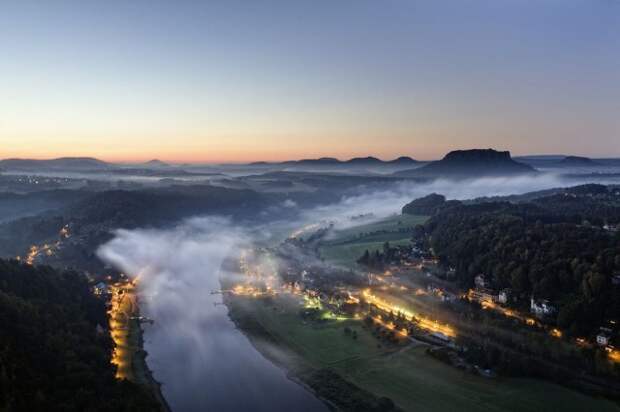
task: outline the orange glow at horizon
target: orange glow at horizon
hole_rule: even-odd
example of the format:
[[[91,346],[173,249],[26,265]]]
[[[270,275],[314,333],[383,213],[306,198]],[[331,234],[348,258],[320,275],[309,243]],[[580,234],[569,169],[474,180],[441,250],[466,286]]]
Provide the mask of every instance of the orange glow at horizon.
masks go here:
[[[412,153],[365,151],[356,151],[348,152],[343,150],[325,151],[319,150],[303,151],[291,150],[287,151],[274,149],[270,150],[224,150],[217,152],[206,150],[195,151],[173,150],[151,151],[147,149],[126,150],[122,152],[103,149],[99,150],[75,150],[70,148],[66,150],[9,150],[5,146],[0,152],[0,159],[17,158],[44,160],[65,157],[89,157],[112,163],[138,163],[145,162],[155,159],[170,163],[205,164],[234,163],[247,163],[261,161],[274,162],[326,157],[333,157],[342,160],[347,160],[354,157],[365,157],[370,156],[377,157],[383,160],[392,160],[401,156],[409,156],[419,160],[427,160],[439,158],[444,154],[426,156],[424,158]]]

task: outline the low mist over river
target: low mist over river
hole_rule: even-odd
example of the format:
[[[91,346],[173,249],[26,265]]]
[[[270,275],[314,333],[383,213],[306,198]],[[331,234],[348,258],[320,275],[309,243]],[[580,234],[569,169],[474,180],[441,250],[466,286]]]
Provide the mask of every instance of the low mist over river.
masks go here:
[[[155,320],[154,326],[145,325],[145,349],[149,354],[147,361],[157,380],[162,383],[162,391],[173,411],[293,411],[327,411],[326,407],[307,390],[287,378],[285,372],[263,357],[229,319],[226,306],[221,305],[221,295],[212,295],[211,291],[220,289],[219,273],[224,257],[244,242],[243,234],[221,219],[196,219],[170,231],[119,231],[116,238],[100,250],[101,257],[129,274],[139,274],[143,314]]]

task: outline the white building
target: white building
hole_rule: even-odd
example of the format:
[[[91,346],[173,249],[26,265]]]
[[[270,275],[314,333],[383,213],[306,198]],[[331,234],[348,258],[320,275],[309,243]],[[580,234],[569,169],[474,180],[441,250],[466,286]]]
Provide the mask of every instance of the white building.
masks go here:
[[[531,312],[537,316],[544,316],[549,315],[555,312],[555,308],[551,305],[549,301],[545,299],[538,300],[533,297],[531,299]]]
[[[596,337],[597,344],[600,346],[606,347],[610,344],[612,332],[610,328],[601,327]]]
[[[510,290],[508,289],[504,289],[498,293],[498,302],[502,304],[507,304],[509,299],[510,299]]]

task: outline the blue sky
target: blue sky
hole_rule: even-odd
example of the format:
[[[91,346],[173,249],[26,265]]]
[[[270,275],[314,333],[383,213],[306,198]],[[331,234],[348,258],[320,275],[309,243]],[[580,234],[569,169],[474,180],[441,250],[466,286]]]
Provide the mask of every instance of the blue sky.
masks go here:
[[[371,154],[386,158],[407,155],[424,159],[437,157],[454,148],[494,147],[519,153],[573,153],[594,156],[620,156],[620,2],[616,0],[492,0],[362,1],[215,1],[6,2],[0,9],[0,48],[5,56],[0,62],[0,111],[0,156],[45,157],[64,155],[91,155],[120,161],[158,157],[168,160],[217,161],[297,158],[330,155],[345,157]]]

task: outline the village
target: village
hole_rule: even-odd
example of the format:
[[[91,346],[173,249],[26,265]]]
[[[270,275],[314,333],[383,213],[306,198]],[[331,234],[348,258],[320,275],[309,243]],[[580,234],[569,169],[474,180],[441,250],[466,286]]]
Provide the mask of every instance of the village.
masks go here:
[[[223,293],[256,298],[286,294],[297,295],[303,308],[300,313],[303,318],[325,321],[344,319],[356,319],[375,329],[377,337],[394,343],[423,342],[434,348],[450,349],[451,363],[487,376],[495,374],[492,370],[479,368],[475,365],[469,365],[457,354],[467,350],[467,346],[480,339],[471,323],[462,321],[458,314],[480,311],[481,316],[486,312],[515,322],[521,328],[567,342],[563,332],[552,321],[556,308],[547,298],[530,296],[526,303],[509,289],[494,290],[486,274],[477,275],[471,288],[462,291],[451,280],[456,269],[444,265],[430,250],[425,250],[420,244],[390,248],[389,258],[379,270],[370,268],[364,276],[355,275],[350,271],[318,263],[312,259],[314,238],[310,237],[310,241],[290,240],[274,250],[264,249],[244,252],[240,261],[240,268],[246,279]],[[617,332],[615,320],[610,320],[593,336],[576,338],[571,342],[574,347],[603,351],[612,362],[620,362],[620,353],[613,344]]]
[[[387,347],[426,346],[430,355],[457,368],[488,378],[498,375],[493,366],[472,358],[470,349],[486,338],[475,324],[486,316],[504,318],[512,331],[525,330],[580,348],[602,352],[611,362],[620,363],[620,353],[614,345],[617,331],[615,319],[601,326],[596,335],[579,337],[569,341],[552,319],[556,309],[549,299],[531,296],[527,300],[508,289],[495,289],[486,274],[477,274],[470,289],[459,288],[453,280],[456,269],[446,265],[430,251],[414,241],[411,245],[385,246],[383,253],[390,258],[381,257],[382,265],[363,271],[335,267],[316,258],[316,245],[327,231],[318,226],[307,226],[302,231],[312,233],[305,239],[291,237],[277,246],[268,247],[260,246],[247,247],[227,263],[238,273],[230,282],[222,282],[222,289],[210,292],[238,298],[267,301],[285,296],[297,300],[299,321],[309,325],[336,322],[355,322],[370,331],[380,345]],[[116,346],[113,356],[119,378],[131,376],[139,349],[131,330],[135,326],[151,320],[140,317],[135,300],[135,284],[122,274],[107,277],[93,285],[93,293],[106,301],[110,322],[108,326]],[[68,229],[60,235],[70,237]],[[354,339],[357,333],[347,328]]]

